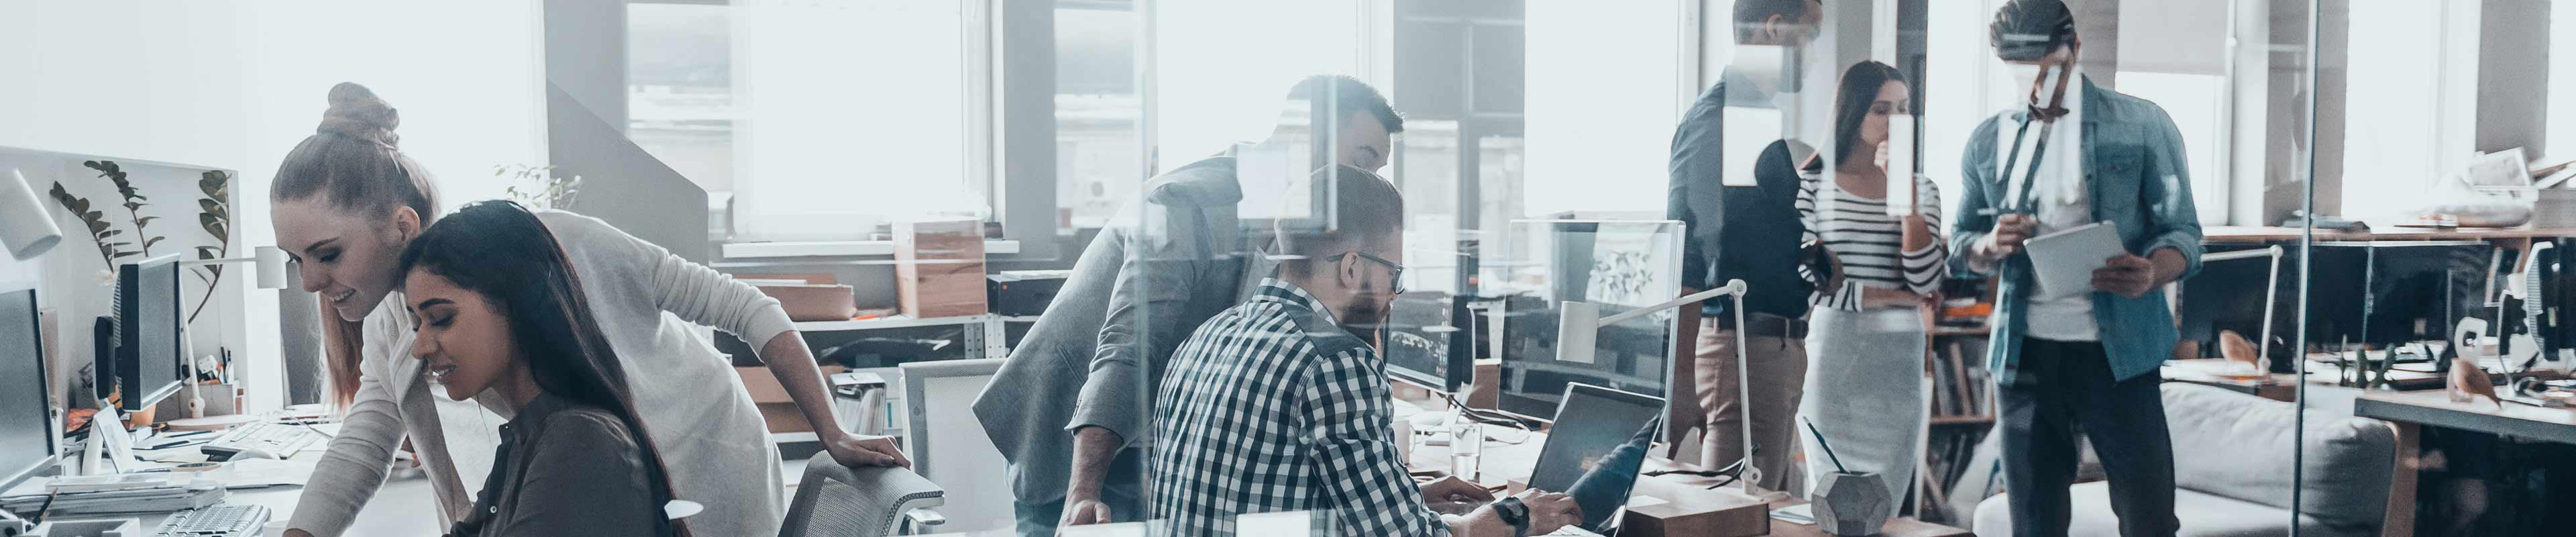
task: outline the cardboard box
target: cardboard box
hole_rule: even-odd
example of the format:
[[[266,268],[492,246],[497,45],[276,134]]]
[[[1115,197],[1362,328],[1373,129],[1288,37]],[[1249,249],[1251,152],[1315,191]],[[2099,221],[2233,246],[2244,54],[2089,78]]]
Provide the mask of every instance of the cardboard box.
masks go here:
[[[900,312],[917,319],[979,315],[987,312],[982,223],[971,219],[901,221],[894,226],[897,291]]]
[[[1494,410],[1498,407],[1501,364],[1501,359],[1478,359],[1473,361],[1469,391],[1464,401],[1469,408],[1484,410]]]
[[[786,390],[782,382],[766,367],[735,367],[736,371],[748,393],[761,414],[769,432],[776,433],[811,432],[815,430]],[[836,365],[823,365],[821,369],[821,378],[845,371],[843,367]]]
[[[858,313],[852,286],[838,284],[835,277],[829,274],[736,274],[735,278],[753,285],[764,293],[780,301],[782,307],[793,321],[844,321],[855,317]]]

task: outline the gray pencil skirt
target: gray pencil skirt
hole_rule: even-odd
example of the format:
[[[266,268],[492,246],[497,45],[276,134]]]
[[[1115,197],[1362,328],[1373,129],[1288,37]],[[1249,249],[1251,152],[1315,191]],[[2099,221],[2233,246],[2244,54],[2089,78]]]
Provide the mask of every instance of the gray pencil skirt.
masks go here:
[[[1876,472],[1889,489],[1891,517],[1900,506],[1914,478],[1927,411],[1923,402],[1928,383],[1923,373],[1926,338],[1921,310],[1908,307],[1854,312],[1819,308],[1811,313],[1811,331],[1806,341],[1810,360],[1798,415],[1803,423],[1813,425],[1833,451],[1829,458],[1813,432],[1800,430],[1809,490],[1814,490],[1815,480],[1836,470],[1836,459],[1851,472]]]

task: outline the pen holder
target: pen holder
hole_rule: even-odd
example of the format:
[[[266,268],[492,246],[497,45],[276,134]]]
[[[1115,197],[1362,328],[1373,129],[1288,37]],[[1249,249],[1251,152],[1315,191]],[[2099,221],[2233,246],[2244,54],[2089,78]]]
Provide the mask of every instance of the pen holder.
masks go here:
[[[1879,534],[1890,514],[1888,493],[1880,475],[1869,472],[1828,472],[1818,480],[1813,495],[1811,509],[1819,529],[1831,535],[1851,537]]]

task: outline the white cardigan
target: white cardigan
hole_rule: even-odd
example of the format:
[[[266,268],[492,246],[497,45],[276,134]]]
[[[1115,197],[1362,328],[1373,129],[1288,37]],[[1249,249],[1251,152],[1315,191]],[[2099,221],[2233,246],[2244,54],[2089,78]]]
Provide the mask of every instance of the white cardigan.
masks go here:
[[[757,347],[793,326],[776,300],[707,267],[687,261],[596,219],[549,209],[537,214],[566,250],[594,314],[624,365],[646,428],[666,463],[678,497],[706,505],[706,511],[687,520],[700,535],[776,535],[784,512],[778,454],[768,440],[765,425],[726,356],[714,350],[698,323],[724,329]],[[396,292],[365,319],[361,384],[338,437],[331,441],[292,518],[292,525],[323,537],[340,535],[387,477],[390,460],[408,435],[432,483],[443,524],[462,517],[489,471],[505,409],[489,390],[475,398],[481,405],[448,401],[424,382],[421,361],[411,357],[412,321]]]

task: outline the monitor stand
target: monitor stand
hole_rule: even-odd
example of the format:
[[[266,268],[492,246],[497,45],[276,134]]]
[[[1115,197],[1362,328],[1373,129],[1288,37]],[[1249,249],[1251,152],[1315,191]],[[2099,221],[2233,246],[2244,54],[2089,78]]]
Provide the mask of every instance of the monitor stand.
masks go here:
[[[86,442],[79,467],[80,473],[84,475],[101,475],[121,473],[129,462],[137,460],[132,450],[132,435],[125,427],[119,411],[112,407],[102,409],[92,417],[90,439]]]

